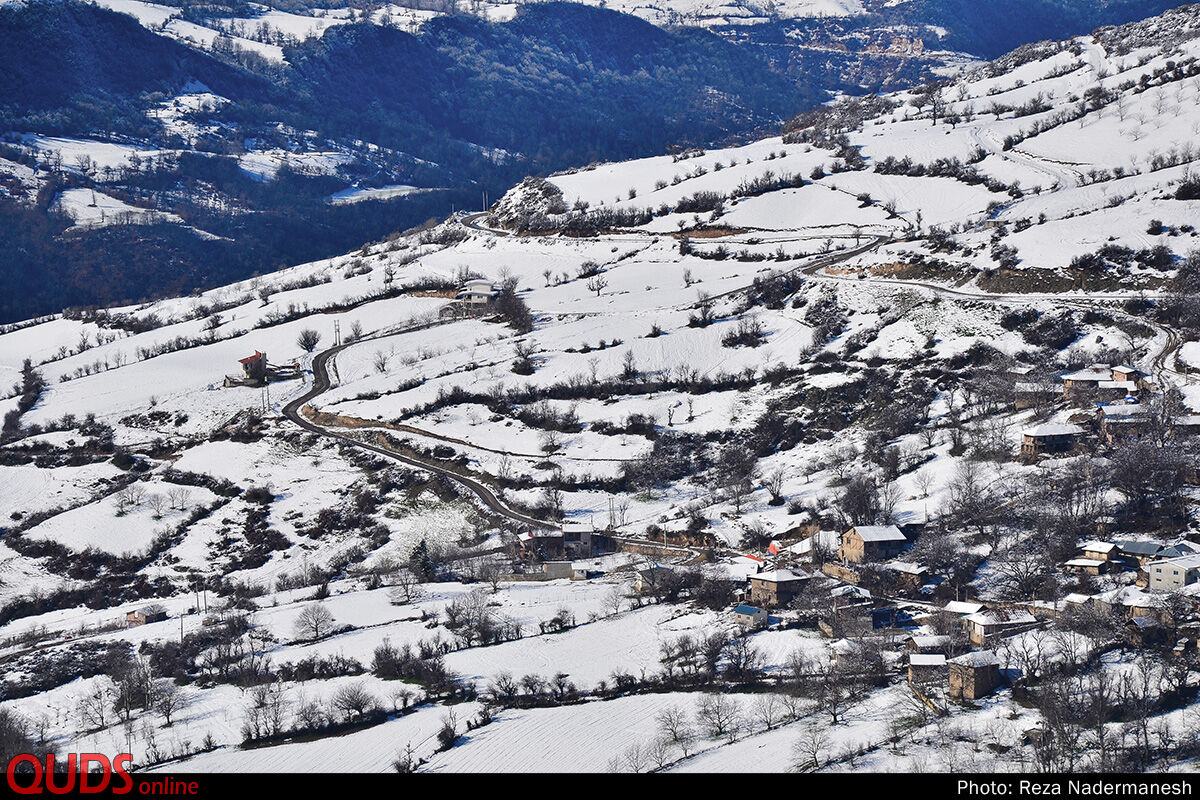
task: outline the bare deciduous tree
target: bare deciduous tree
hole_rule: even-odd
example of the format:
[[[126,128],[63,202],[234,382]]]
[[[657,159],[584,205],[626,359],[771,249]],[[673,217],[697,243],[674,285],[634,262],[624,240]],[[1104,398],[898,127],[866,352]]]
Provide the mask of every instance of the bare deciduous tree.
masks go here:
[[[299,347],[306,352],[311,353],[315,350],[320,341],[321,337],[320,333],[313,329],[303,329],[298,336],[296,342]]]
[[[333,622],[333,616],[326,606],[320,603],[311,603],[305,607],[295,622],[294,629],[299,637],[314,640],[320,639],[323,633],[327,633]]]

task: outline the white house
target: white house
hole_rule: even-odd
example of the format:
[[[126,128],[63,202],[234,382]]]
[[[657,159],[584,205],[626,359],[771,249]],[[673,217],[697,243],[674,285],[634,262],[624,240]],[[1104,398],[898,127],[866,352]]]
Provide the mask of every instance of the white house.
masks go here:
[[[480,305],[492,302],[499,293],[499,289],[486,279],[474,279],[465,282],[456,295],[456,299],[471,305]]]

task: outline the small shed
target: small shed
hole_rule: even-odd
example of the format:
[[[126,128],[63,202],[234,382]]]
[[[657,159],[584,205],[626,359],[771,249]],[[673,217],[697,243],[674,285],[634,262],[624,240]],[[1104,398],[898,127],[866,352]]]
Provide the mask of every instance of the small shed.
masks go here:
[[[543,572],[547,580],[564,579],[572,579],[574,576],[574,570],[572,562],[568,561],[547,561],[543,563]]]
[[[150,605],[134,611],[127,612],[126,617],[127,627],[136,627],[150,623],[162,621],[167,618],[167,612],[165,608],[159,605]]]
[[[1099,575],[1107,569],[1108,562],[1104,560],[1083,557],[1079,557],[1068,560],[1064,563],[1064,567],[1068,570],[1076,574]]]

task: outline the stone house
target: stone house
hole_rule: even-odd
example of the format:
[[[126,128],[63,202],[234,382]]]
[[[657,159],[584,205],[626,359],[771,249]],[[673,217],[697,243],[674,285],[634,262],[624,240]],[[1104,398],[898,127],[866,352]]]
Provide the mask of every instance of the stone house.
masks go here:
[[[907,539],[896,525],[861,525],[849,529],[843,534],[840,550],[840,555],[843,561],[851,563],[886,560],[899,555],[908,545]]]
[[[768,621],[768,614],[766,610],[758,607],[743,604],[738,606],[734,610],[734,617],[736,622],[740,625],[747,628],[757,628],[765,626]]]
[[[1001,677],[999,667],[999,661],[992,651],[975,651],[949,660],[949,695],[954,699],[973,700],[985,697],[1001,685]]]
[[[126,621],[127,627],[136,627],[150,623],[162,621],[167,618],[167,612],[165,608],[159,605],[150,605],[137,610],[126,613]]]
[[[1028,456],[1050,453],[1068,452],[1073,450],[1083,432],[1082,428],[1076,425],[1067,423],[1044,423],[1022,431],[1021,454]]]
[[[1154,423],[1153,411],[1148,407],[1135,404],[1112,404],[1099,407],[1097,411],[1100,436],[1103,441],[1110,443],[1140,438],[1150,430]]]
[[[780,569],[749,575],[749,599],[752,603],[770,608],[787,605],[798,595],[804,583],[809,580],[809,576],[792,570]]]
[[[1018,631],[1036,625],[1037,619],[1027,611],[1015,609],[992,609],[968,615],[964,620],[966,631],[971,642],[982,647],[993,637]]]

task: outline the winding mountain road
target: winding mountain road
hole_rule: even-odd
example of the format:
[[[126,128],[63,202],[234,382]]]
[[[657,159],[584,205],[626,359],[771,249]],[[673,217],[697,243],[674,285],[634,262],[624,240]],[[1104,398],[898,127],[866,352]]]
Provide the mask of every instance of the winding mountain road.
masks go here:
[[[287,403],[282,410],[283,415],[301,428],[311,432],[382,456],[395,461],[445,477],[463,486],[476,495],[485,506],[495,513],[519,524],[542,529],[557,529],[557,525],[528,516],[508,506],[482,481],[472,476],[465,475],[446,465],[430,459],[419,458],[401,453],[330,430],[309,420],[302,412],[304,406],[331,388],[328,366],[331,360],[344,349],[363,340],[342,344],[321,352],[312,360],[313,384],[308,391]],[[428,326],[418,326],[408,330],[418,330]],[[407,331],[402,330],[388,335]]]

